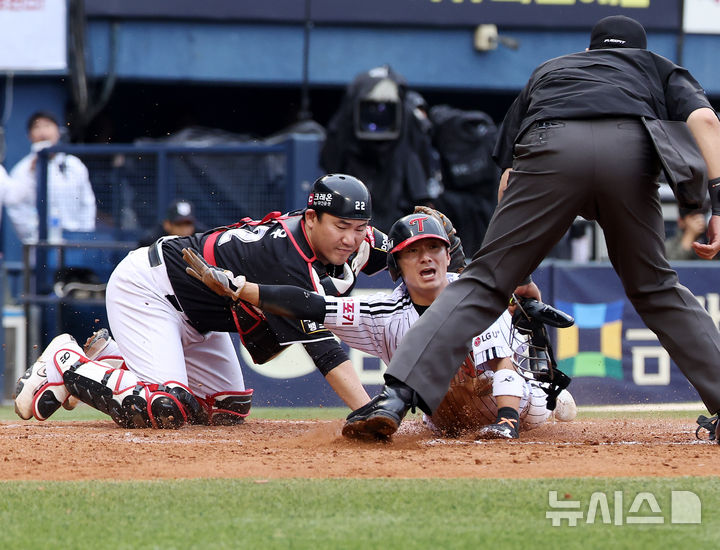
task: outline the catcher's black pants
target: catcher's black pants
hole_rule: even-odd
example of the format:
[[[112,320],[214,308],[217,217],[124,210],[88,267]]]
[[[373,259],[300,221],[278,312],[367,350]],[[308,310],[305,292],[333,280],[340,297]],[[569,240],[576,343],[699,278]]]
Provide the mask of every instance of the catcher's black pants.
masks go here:
[[[505,308],[515,286],[537,267],[554,245],[567,231],[577,214],[597,220],[604,233],[611,261],[633,306],[695,388],[711,413],[720,411],[720,332],[696,298],[681,284],[665,258],[663,220],[656,182],[660,167],[650,140],[641,122],[634,119],[596,119],[538,123],[525,133],[515,147],[515,158],[507,189],[492,218],[482,246],[460,278],[446,289],[406,335],[390,363],[386,373],[415,389],[430,409],[435,410],[448,390],[449,383],[468,350],[472,337],[487,329]]]

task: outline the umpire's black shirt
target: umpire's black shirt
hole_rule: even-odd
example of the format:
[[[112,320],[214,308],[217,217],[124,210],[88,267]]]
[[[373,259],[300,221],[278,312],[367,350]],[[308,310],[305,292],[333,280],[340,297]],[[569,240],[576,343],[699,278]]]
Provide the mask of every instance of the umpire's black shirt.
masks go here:
[[[493,156],[502,169],[511,168],[514,144],[531,125],[541,121],[614,117],[645,117],[655,119],[685,121],[694,110],[703,107],[712,108],[699,84],[686,69],[648,50],[631,48],[615,48],[594,50],[570,54],[547,61],[535,69],[528,82],[508,111],[501,127]]]

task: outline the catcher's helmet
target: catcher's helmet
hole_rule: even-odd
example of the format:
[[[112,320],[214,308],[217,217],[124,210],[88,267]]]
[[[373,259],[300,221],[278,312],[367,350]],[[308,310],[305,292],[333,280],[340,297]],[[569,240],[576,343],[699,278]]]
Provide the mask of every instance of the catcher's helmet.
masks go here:
[[[366,186],[358,179],[352,176],[343,174],[328,174],[316,180],[308,199],[307,207],[316,211],[330,214],[340,218],[369,220],[372,216],[372,207],[370,194]]]
[[[423,213],[415,213],[403,217],[396,221],[392,226],[388,234],[389,246],[390,252],[387,257],[388,270],[394,282],[399,278],[400,273],[395,254],[403,249],[413,242],[423,239],[432,238],[441,240],[449,247],[450,243],[444,228],[441,222],[433,216]]]

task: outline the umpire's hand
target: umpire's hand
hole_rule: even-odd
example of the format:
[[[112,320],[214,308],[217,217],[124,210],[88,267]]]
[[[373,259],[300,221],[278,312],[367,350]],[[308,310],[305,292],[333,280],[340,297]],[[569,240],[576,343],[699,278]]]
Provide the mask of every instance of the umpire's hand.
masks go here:
[[[708,244],[704,244],[697,242],[692,243],[692,246],[695,252],[700,258],[709,260],[714,258],[720,251],[720,216],[716,215],[712,215],[708,224],[706,233],[708,241]]]
[[[534,298],[539,301],[542,301],[540,289],[535,283],[531,281],[530,283],[516,287],[516,288],[513,294],[530,298]]]

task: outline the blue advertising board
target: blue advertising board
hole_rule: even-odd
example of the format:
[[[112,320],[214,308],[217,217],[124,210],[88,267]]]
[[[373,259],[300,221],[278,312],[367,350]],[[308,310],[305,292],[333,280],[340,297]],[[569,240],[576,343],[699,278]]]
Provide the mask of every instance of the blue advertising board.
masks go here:
[[[568,329],[558,330],[555,341],[555,353],[560,369],[573,378],[570,390],[580,404],[606,404],[698,401],[698,395],[660,344],[656,336],[644,324],[626,296],[619,279],[610,266],[556,266],[553,270],[554,305],[574,316],[576,325]],[[688,287],[709,312],[717,324],[720,317],[718,282],[720,273],[714,262],[698,262],[679,263],[676,267],[681,282]]]

